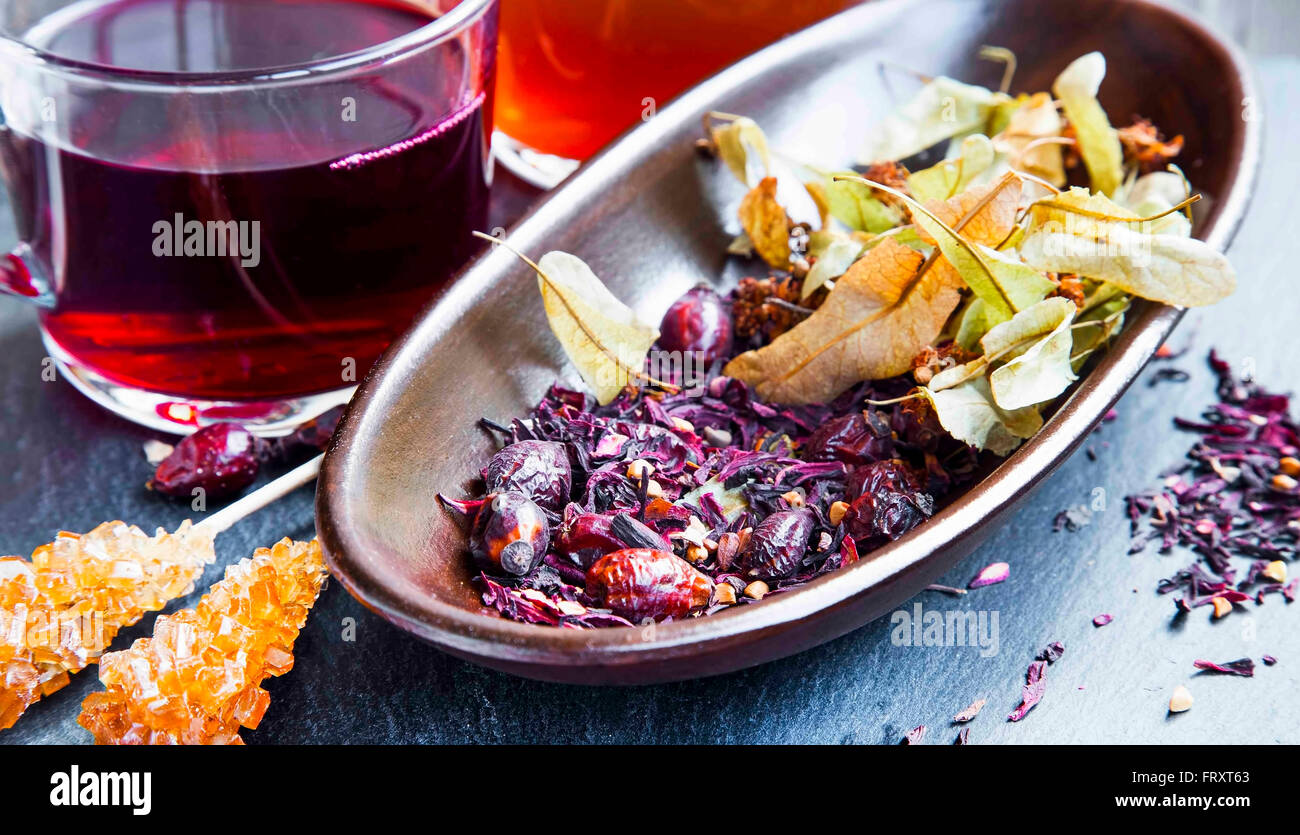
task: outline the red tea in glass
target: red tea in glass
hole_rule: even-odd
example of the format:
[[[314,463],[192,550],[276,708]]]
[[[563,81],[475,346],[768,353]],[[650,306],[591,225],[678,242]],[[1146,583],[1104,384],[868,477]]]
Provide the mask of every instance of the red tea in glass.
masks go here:
[[[509,138],[542,153],[575,159],[587,158],[647,114],[650,99],[656,108],[698,81],[779,38],[855,4],[852,0],[504,0],[501,11],[500,54],[496,125]]]
[[[486,225],[495,1],[421,4],[373,0],[112,0],[69,5],[21,33],[23,41],[78,73],[75,89],[35,69],[29,77],[43,84],[34,119],[10,118],[0,133],[0,161],[23,241],[12,268],[48,303],[40,318],[47,344],[80,389],[143,422],[237,415],[275,429],[341,398],[442,283],[477,249],[471,231]]]

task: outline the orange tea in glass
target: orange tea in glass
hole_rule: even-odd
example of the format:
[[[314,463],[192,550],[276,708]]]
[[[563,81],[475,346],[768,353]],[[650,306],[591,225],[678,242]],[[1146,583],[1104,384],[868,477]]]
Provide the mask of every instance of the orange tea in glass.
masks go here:
[[[622,132],[689,86],[781,37],[855,4],[856,0],[501,0],[496,122],[502,161],[535,183],[551,186],[579,161],[590,156]],[[518,170],[531,163],[533,170]]]

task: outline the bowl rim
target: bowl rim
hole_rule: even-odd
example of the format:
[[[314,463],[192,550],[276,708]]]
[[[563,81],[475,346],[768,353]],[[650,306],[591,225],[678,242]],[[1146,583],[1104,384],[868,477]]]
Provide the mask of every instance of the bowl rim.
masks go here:
[[[362,465],[353,439],[385,418],[374,405],[403,385],[413,370],[407,353],[435,338],[449,312],[460,309],[478,292],[477,275],[515,267],[511,255],[493,249],[466,266],[452,285],[419,314],[415,325],[390,347],[365,378],[341,422],[323,462],[316,500],[318,534],[330,570],[359,602],[399,626],[460,655],[530,666],[631,665],[662,661],[742,641],[746,635],[785,629],[876,588],[890,578],[908,572],[947,544],[977,535],[985,519],[1002,513],[1055,470],[1082,442],[1133,381],[1182,317],[1183,309],[1144,303],[1120,336],[1032,438],[928,521],[903,537],[874,550],[857,563],[765,600],[761,606],[736,607],[707,617],[666,622],[641,628],[571,630],[518,622],[444,602],[410,584],[400,590],[368,568],[365,545],[347,525],[346,479]],[[768,66],[795,57],[853,19],[854,28],[924,0],[879,0],[841,13],[759,51],[700,83],[660,110],[657,118],[635,127],[587,163],[511,228],[507,238],[529,240],[545,229],[549,214],[564,214],[598,196],[621,168],[645,160],[658,142],[743,81]],[[1203,240],[1224,251],[1244,219],[1259,167],[1262,110],[1235,135],[1232,147],[1222,150],[1237,169],[1230,188],[1218,201]],[[1258,100],[1250,68],[1239,49],[1193,15],[1147,0],[1115,0],[1116,4],[1153,10],[1220,52],[1236,73],[1228,79],[1243,96]]]

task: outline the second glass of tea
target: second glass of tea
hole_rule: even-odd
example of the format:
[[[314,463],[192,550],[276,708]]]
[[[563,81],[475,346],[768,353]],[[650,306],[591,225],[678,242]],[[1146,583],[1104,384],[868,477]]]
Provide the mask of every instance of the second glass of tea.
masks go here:
[[[500,161],[521,177],[544,188],[552,187],[584,160],[688,87],[760,48],[859,2],[855,0],[502,0],[495,148]]]
[[[347,399],[360,376],[476,247],[471,231],[485,226],[489,179],[497,0],[6,0],[0,4],[0,167],[22,241],[0,264],[0,288],[38,303],[42,337],[65,377],[94,400],[137,422],[174,432],[218,419],[233,419],[272,435]]]

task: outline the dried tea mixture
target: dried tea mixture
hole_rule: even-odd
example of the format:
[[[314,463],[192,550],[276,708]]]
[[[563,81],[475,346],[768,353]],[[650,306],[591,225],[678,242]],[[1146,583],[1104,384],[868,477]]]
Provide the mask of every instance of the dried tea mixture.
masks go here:
[[[1136,297],[1185,306],[1211,304],[1232,292],[1236,277],[1224,256],[1191,236],[1194,195],[1180,170],[1166,163],[1181,147],[1146,121],[1117,132],[1095,98],[1106,62],[1095,52],[1068,65],[1048,92],[1015,95],[936,77],[867,137],[858,169],[799,164],[776,152],[753,119],[710,113],[702,144],[746,187],[729,253],[765,263],[725,295],[701,284],[671,304],[658,327],[645,323],[610,292],[583,260],[552,251],[535,262],[516,252],[534,271],[551,328],[585,384],[585,392],[556,383],[530,414],[506,424],[484,420],[504,445],[483,470],[484,492],[475,499],[439,498],[463,521],[485,604],[511,619],[571,628],[602,627],[698,616],[757,601],[854,562],[930,518],[939,502],[974,479],[981,455],[1005,456],[1042,427],[1043,414],[1118,330]],[[917,155],[941,144],[948,149],[939,163],[912,168]],[[999,563],[970,583],[972,588],[1005,580],[1006,566]],[[963,119],[944,118],[952,100]]]

